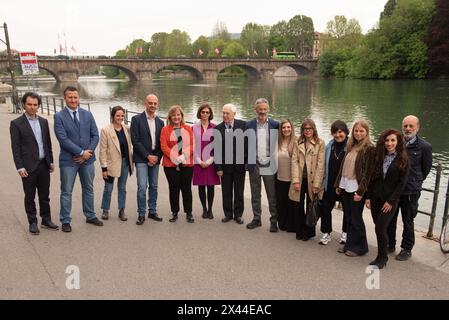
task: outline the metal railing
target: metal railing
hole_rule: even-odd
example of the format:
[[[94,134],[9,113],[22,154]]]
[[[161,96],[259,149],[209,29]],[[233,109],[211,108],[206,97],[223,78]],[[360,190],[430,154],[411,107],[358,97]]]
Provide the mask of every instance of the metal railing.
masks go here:
[[[61,110],[65,107],[65,103],[63,98],[52,97],[48,96],[40,96],[41,98],[41,103],[42,101],[40,108],[41,114],[45,114],[46,113],[47,115],[54,114]],[[86,109],[91,112],[90,103],[84,102],[80,102],[79,105],[81,108]],[[20,113],[24,110],[22,110],[22,106],[16,107],[18,106],[14,106],[13,109],[13,113]],[[19,101],[21,101],[23,94],[19,95]]]
[[[418,213],[420,213],[425,215],[430,216],[430,220],[428,230],[426,237],[430,239],[433,239],[433,232],[435,221],[436,214],[439,195],[439,191],[441,179],[442,171],[442,166],[439,162],[438,164],[431,167],[434,169],[436,169],[436,173],[435,184],[433,189],[426,188],[422,188],[422,191],[433,193],[433,198],[431,212],[426,212],[418,209]],[[446,197],[446,201],[448,201],[447,199]]]

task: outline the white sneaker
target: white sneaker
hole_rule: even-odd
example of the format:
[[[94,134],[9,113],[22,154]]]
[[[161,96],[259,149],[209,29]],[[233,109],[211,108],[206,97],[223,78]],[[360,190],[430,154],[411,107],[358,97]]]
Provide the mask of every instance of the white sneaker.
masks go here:
[[[347,234],[346,232],[342,232],[340,240],[340,244],[345,244],[347,240]]]
[[[329,233],[324,233],[321,238],[319,242],[319,244],[323,245],[327,245],[330,241],[331,243],[331,237]]]

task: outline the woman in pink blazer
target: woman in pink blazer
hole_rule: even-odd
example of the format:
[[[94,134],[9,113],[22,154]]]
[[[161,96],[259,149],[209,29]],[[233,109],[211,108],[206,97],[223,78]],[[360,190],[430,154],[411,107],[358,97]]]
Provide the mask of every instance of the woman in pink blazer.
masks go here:
[[[194,160],[195,162],[193,174],[193,184],[198,186],[199,195],[203,210],[202,218],[207,219],[213,219],[212,209],[214,197],[214,186],[220,184],[220,179],[215,170],[213,164],[214,160],[212,147],[213,137],[213,132],[216,125],[210,122],[213,118],[213,112],[209,104],[203,103],[198,110],[197,117],[200,121],[193,126],[194,140],[195,149],[194,150]]]

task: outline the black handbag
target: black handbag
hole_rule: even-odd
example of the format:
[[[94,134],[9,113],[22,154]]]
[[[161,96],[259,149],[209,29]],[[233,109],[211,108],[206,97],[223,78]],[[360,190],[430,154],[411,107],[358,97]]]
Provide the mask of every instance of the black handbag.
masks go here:
[[[315,227],[319,218],[320,218],[321,214],[321,202],[319,199],[318,195],[314,195],[312,201],[307,208],[306,217],[306,218],[305,222],[308,227]]]

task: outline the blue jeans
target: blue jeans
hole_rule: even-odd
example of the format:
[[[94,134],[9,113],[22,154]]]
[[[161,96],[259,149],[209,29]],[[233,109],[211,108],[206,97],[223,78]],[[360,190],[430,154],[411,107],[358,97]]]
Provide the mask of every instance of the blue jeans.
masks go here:
[[[118,209],[124,209],[126,201],[126,186],[127,180],[129,173],[129,167],[127,161],[124,159],[122,159],[121,174],[118,180],[117,186],[118,188]],[[101,209],[109,211],[110,207],[112,193],[114,184],[109,182],[105,181],[105,185],[103,195]]]
[[[137,191],[137,197],[138,215],[144,218],[146,210],[146,192],[148,187],[148,207],[149,213],[157,215],[158,180],[159,164],[152,167],[148,166],[147,163],[136,163],[137,183],[138,190]]]
[[[96,215],[94,209],[94,201],[93,182],[95,174],[94,162],[93,164],[71,167],[61,167],[60,170],[61,192],[60,199],[60,219],[61,223],[70,223],[71,219],[70,215],[72,206],[72,192],[77,174],[79,174],[80,181],[82,189],[82,206],[84,214],[87,220],[95,219]]]

